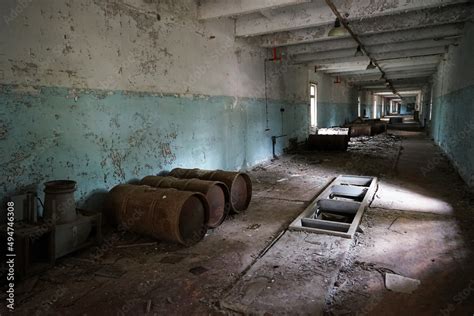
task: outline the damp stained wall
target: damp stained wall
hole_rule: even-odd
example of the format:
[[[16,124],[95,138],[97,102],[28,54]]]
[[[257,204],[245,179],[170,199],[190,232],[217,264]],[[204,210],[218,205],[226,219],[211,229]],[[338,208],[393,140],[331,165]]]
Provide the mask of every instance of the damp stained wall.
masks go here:
[[[400,108],[400,114],[403,115],[407,115],[414,114],[414,113],[416,106],[417,100],[416,96],[406,96],[402,98],[402,100]]]
[[[309,83],[317,83],[317,119],[319,128],[325,128],[337,126],[341,126],[348,122],[352,121],[358,117],[358,103],[357,99],[358,95],[357,90],[353,87],[349,86],[345,81],[338,83],[334,83],[336,78],[320,72],[315,72],[311,68],[308,72]],[[309,97],[309,89],[307,93]]]
[[[433,103],[431,129],[431,133],[435,141],[443,150],[451,160],[463,178],[469,186],[474,187],[474,71],[474,62],[472,53],[474,49],[474,26],[472,22],[468,22],[462,39],[459,46],[450,46],[449,51],[445,58],[440,64],[436,75],[433,81]]]
[[[372,93],[369,91],[363,90],[359,92],[359,93],[361,105],[361,116],[367,118],[372,119],[374,116],[374,110],[373,103],[374,97]]]
[[[36,1],[19,4],[15,1],[7,0],[0,3],[0,9],[8,18],[1,21],[0,52],[0,143],[2,147],[0,162],[2,166],[0,198],[30,189],[41,192],[43,182],[54,179],[72,179],[78,182],[77,199],[85,203],[95,192],[108,190],[114,185],[171,169],[176,166],[234,170],[245,169],[272,157],[271,135],[288,134],[277,143],[277,153],[281,153],[292,136],[304,141],[308,131],[306,90],[307,70],[298,66],[288,66],[284,62],[271,66],[265,83],[264,59],[270,57],[268,51],[234,38],[234,22],[227,19],[198,23],[195,0],[165,1],[118,0],[114,1]]]

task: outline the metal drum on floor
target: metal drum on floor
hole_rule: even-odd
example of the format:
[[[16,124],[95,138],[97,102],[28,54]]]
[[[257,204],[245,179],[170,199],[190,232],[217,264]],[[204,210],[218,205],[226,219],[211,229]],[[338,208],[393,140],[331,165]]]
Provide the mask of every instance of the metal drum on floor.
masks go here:
[[[238,213],[247,209],[251,200],[252,194],[252,184],[249,176],[244,173],[219,170],[186,169],[180,168],[175,168],[170,172],[169,176],[188,179],[193,178],[204,180],[220,181],[226,184],[229,189],[230,193],[231,210],[235,213]]]
[[[205,234],[207,229],[206,223],[208,219],[209,205],[204,195],[200,193],[152,187],[143,185],[120,184],[114,187],[108,194],[106,204],[106,213],[113,223],[120,225],[123,229],[162,240],[177,242],[186,245],[191,245],[201,240]]]
[[[174,188],[180,190],[195,192],[199,192],[205,195],[209,204],[209,214],[207,224],[208,227],[213,228],[217,227],[223,222],[229,211],[230,205],[230,196],[228,188],[223,182],[202,180],[198,179],[181,179],[173,177],[153,176],[147,176],[141,180],[139,184],[162,188]]]

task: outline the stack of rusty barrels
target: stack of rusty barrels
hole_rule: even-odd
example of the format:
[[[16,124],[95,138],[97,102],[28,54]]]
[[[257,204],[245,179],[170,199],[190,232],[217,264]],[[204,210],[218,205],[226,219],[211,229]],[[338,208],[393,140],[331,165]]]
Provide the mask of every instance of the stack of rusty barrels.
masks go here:
[[[246,173],[217,170],[185,169],[177,168],[171,171],[168,176],[148,176],[144,178],[136,185],[122,184],[115,186],[108,194],[105,210],[106,214],[113,224],[117,225],[122,229],[134,232],[162,240],[176,242],[186,245],[191,245],[201,240],[204,236],[208,228],[216,228],[222,223],[230,212],[235,214],[247,209],[252,195],[252,182]]]

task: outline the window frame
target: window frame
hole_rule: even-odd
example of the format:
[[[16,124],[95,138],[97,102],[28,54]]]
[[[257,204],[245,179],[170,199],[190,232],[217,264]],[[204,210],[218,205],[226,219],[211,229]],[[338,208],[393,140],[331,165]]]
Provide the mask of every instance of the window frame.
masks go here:
[[[315,82],[310,82],[309,85],[310,111],[309,110],[310,119],[309,123],[311,129],[316,129],[318,125],[317,118],[317,106],[318,84]],[[314,86],[314,94],[312,94],[312,89]],[[312,100],[314,100],[314,105],[312,104]]]

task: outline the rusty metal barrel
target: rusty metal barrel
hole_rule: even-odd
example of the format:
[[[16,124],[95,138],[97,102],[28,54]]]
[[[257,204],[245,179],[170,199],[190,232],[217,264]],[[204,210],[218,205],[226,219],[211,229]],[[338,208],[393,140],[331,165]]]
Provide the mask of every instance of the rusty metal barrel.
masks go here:
[[[153,176],[147,176],[142,179],[139,184],[144,185],[148,185],[153,187],[168,188],[174,188],[180,190],[195,192],[199,192],[205,195],[209,204],[209,210],[207,226],[211,228],[218,227],[223,222],[229,211],[230,205],[230,196],[228,188],[223,182],[215,181],[209,181],[197,179],[181,179],[173,177]]]
[[[209,206],[204,195],[196,192],[181,191],[174,189],[157,188],[144,185],[121,184],[116,186],[108,193],[105,210],[106,214],[113,222],[126,230],[141,234],[162,240],[176,242],[186,245],[192,245],[202,239],[207,230],[206,223],[208,219]]]
[[[350,136],[346,135],[312,135],[312,134],[308,136],[308,144],[311,149],[318,150],[333,150],[346,151],[348,147]]]
[[[174,168],[169,174],[169,176],[188,179],[193,178],[204,180],[220,181],[226,184],[230,193],[230,201],[231,211],[238,213],[247,209],[251,199],[252,193],[252,184],[249,176],[246,173],[217,170],[187,169],[181,168]]]

